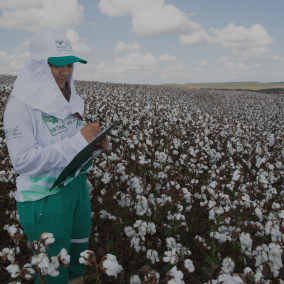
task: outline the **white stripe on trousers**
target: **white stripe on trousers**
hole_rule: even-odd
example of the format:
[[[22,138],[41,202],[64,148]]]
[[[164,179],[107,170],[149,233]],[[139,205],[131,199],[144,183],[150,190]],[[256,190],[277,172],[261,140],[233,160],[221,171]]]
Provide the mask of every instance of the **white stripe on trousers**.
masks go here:
[[[78,239],[71,239],[71,243],[85,243],[89,241],[89,236],[88,238]]]

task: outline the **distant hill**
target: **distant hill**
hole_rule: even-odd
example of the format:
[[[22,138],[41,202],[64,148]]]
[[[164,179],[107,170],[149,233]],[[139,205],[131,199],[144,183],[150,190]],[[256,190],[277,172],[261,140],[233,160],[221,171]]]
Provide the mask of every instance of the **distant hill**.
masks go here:
[[[284,82],[280,82],[262,83],[255,81],[257,82],[235,82],[213,83],[198,83],[176,84],[165,84],[168,86],[176,87],[184,89],[211,89],[226,90],[236,90],[255,91],[269,93],[283,94],[284,92]]]
[[[242,82],[223,82],[207,83],[187,83],[184,85],[214,85],[212,84],[217,85],[221,85],[236,84],[244,85],[245,84],[259,84],[259,81],[246,81]]]

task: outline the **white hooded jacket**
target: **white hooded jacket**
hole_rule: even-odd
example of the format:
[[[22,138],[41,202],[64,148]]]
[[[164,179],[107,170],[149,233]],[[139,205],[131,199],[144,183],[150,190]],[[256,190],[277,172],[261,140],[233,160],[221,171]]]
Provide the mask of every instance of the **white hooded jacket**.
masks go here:
[[[88,171],[92,168],[92,158],[82,165],[74,174],[57,187],[50,191],[53,184],[62,171],[83,148],[88,144],[80,131],[84,126],[86,122],[74,118],[72,114],[77,112],[82,115],[84,111],[84,102],[76,92],[72,75],[68,80],[71,91],[71,97],[69,102],[65,99],[52,74],[47,59],[51,57],[73,55],[69,40],[60,32],[52,29],[43,29],[35,34],[31,41],[30,48],[31,54],[25,63],[15,82],[11,97],[7,105],[4,116],[4,127],[7,146],[12,163],[16,171],[19,175],[16,182],[17,186],[16,201],[21,202],[38,200],[51,194],[55,194],[64,186],[79,174]],[[67,50],[56,51],[56,42],[53,47],[51,39],[62,40],[66,44]],[[102,150],[96,150],[93,156],[97,156]]]

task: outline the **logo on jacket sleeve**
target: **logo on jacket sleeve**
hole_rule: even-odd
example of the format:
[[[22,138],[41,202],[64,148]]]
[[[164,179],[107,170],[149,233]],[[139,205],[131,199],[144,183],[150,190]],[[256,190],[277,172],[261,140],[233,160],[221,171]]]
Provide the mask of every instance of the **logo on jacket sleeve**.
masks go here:
[[[18,128],[18,126],[15,127],[7,129],[5,129],[5,134],[6,142],[7,142],[12,139],[22,137],[21,133]]]
[[[68,131],[68,130],[64,122],[65,121],[59,120],[55,117],[54,116],[42,115],[42,117],[52,136],[54,136],[62,132],[64,132]]]

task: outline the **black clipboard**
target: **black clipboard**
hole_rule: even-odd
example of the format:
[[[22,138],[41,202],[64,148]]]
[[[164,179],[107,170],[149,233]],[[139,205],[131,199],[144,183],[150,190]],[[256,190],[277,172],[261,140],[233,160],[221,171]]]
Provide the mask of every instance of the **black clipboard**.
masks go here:
[[[63,181],[72,173],[76,170],[85,162],[91,157],[95,147],[97,144],[99,142],[110,132],[113,127],[117,125],[120,120],[119,120],[109,126],[104,130],[92,141],[74,157],[74,159],[69,163],[56,180],[51,189],[51,190],[57,186]]]

